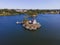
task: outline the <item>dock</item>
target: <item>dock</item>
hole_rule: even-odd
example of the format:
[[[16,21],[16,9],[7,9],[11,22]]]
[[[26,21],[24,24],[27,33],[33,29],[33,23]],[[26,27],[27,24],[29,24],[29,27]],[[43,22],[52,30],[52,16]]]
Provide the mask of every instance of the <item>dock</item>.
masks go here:
[[[16,24],[22,24],[24,22],[18,22],[17,20]]]

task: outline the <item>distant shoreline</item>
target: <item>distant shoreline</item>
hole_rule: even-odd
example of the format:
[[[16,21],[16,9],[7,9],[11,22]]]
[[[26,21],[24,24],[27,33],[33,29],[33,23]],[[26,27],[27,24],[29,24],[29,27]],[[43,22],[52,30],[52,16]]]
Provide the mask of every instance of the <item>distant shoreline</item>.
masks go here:
[[[55,9],[57,10],[44,10],[34,9],[36,10],[30,9],[0,9],[0,16],[10,16],[20,14],[27,14],[33,16],[31,15],[43,14],[60,14],[60,10]]]

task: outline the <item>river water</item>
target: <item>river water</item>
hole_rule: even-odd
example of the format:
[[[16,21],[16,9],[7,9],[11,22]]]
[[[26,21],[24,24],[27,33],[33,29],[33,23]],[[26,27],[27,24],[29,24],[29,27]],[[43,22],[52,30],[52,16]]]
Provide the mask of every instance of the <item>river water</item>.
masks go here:
[[[21,24],[16,24],[16,22],[17,20],[21,22],[24,18],[24,17],[23,13],[22,15],[10,16],[0,16],[0,45],[60,45],[60,14],[41,14],[36,17],[36,20],[42,25],[41,28],[35,31],[29,31],[23,28]]]

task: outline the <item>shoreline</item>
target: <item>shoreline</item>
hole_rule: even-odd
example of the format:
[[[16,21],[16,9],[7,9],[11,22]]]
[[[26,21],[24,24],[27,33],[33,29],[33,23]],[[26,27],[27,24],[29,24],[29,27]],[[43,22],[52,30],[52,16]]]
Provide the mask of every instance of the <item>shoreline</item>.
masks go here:
[[[1,16],[13,16],[22,15],[20,14],[12,14],[8,15],[0,15]],[[39,15],[38,13],[37,15]],[[56,14],[55,13],[55,15],[56,15]],[[32,16],[33,18],[33,15]]]
[[[36,9],[32,10],[34,9],[0,9],[0,16],[8,16],[15,15],[20,14],[18,15],[22,14],[26,14],[30,16],[41,14],[60,14],[60,9],[58,10],[59,9],[55,10],[52,9],[52,10],[47,9],[49,10],[44,10]]]

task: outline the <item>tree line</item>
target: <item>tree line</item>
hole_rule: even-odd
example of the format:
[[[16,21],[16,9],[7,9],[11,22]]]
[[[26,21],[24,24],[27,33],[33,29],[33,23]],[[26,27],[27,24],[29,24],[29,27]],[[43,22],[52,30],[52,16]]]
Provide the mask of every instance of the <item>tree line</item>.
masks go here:
[[[27,14],[33,16],[31,15],[43,14],[60,14],[60,10],[59,9],[57,10],[46,10],[34,9],[35,10],[31,9],[24,9],[27,11],[23,12],[25,11],[20,12],[22,11],[16,11],[16,9],[0,9],[0,16],[5,16],[3,15],[7,16],[5,15],[10,15],[23,14]],[[23,8],[22,10],[24,10]]]

